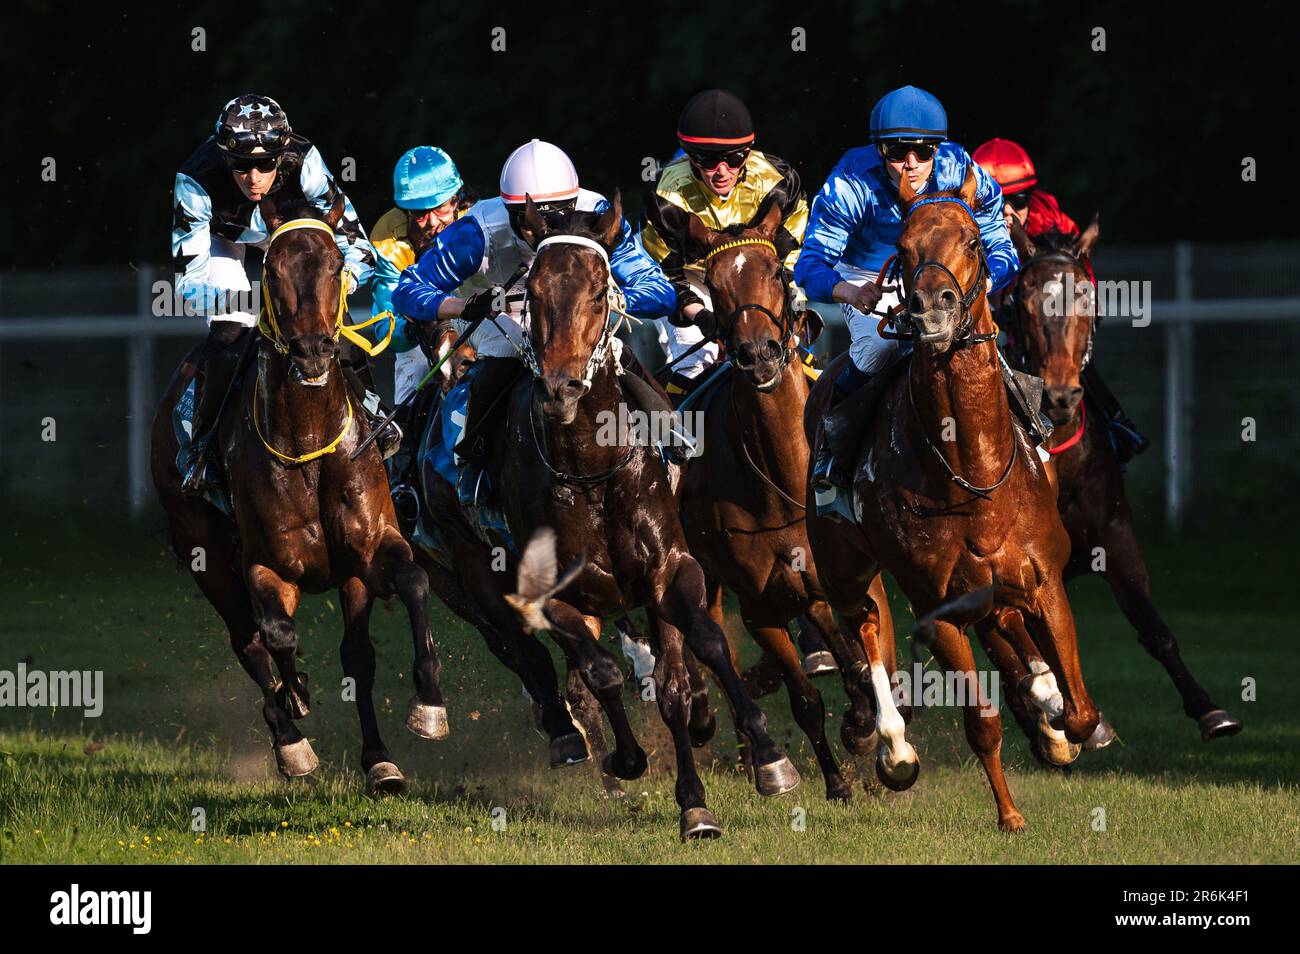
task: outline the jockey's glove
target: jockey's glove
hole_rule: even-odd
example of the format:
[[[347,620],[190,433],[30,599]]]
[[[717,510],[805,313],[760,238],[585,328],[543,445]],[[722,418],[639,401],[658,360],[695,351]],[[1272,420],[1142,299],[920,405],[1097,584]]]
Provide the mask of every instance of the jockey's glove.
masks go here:
[[[493,289],[487,289],[477,293],[467,300],[460,315],[460,320],[468,324],[486,317],[494,312],[493,301],[495,294]]]
[[[699,329],[706,339],[713,339],[717,337],[719,332],[717,320],[715,315],[710,309],[701,309],[694,317],[694,323]]]

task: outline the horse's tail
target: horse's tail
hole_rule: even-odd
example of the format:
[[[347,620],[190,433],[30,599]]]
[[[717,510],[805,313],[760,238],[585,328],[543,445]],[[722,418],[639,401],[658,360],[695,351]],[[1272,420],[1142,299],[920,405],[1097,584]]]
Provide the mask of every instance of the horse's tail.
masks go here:
[[[586,552],[579,555],[561,574],[556,574],[558,565],[554,530],[549,527],[540,527],[531,537],[525,549],[517,571],[517,593],[507,594],[503,597],[519,617],[522,626],[529,633],[554,628],[554,624],[545,611],[545,602],[573,582],[586,566]]]
[[[940,621],[963,625],[982,618],[992,612],[994,595],[1001,584],[996,578],[990,584],[947,600],[917,622],[913,629],[913,653],[915,658],[916,652],[915,647],[917,643],[927,646],[932,644],[936,635],[936,623]]]

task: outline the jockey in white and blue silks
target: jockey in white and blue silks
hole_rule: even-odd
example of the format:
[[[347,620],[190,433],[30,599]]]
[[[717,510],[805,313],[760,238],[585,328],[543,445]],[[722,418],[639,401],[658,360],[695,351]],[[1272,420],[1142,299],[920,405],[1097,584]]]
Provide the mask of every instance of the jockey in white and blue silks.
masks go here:
[[[416,264],[403,271],[391,298],[394,310],[414,321],[455,320],[462,329],[480,313],[489,313],[493,287],[508,281],[522,265],[530,265],[536,253],[518,232],[526,197],[531,196],[544,220],[559,222],[572,211],[603,213],[610,205],[602,195],[580,188],[575,167],[564,152],[552,144],[534,140],[514,150],[502,168],[499,197],[482,200],[438,235]],[[477,436],[471,447],[457,446],[457,454],[466,462],[461,474],[462,497],[467,502],[486,500],[482,469],[486,448],[481,433],[486,408],[499,403],[490,398],[510,383],[520,367],[515,361],[491,360],[516,358],[527,333],[522,323],[523,285],[521,281],[505,298],[506,309],[480,324],[470,341],[479,355],[471,372],[470,408],[465,434]],[[669,314],[676,305],[675,291],[657,264],[634,242],[629,224],[623,221],[623,240],[610,256],[611,273],[625,295],[628,314],[650,320]]]
[[[794,269],[795,280],[811,300],[841,303],[851,333],[850,362],[834,383],[832,407],[878,372],[900,348],[910,348],[910,342],[879,337],[873,310],[886,310],[899,302],[897,286],[875,283],[882,268],[895,251],[905,217],[898,201],[899,180],[905,175],[919,194],[959,189],[972,170],[978,183],[974,215],[980,229],[989,275],[986,291],[998,290],[1013,280],[1020,264],[1004,220],[1001,187],[957,144],[947,140],[947,115],[936,97],[910,85],[886,94],[872,110],[870,127],[871,145],[850,150],[839,161],[813,202],[802,248]],[[813,470],[814,487],[826,492],[846,485],[847,476],[836,463],[836,455],[850,450],[824,439]]]

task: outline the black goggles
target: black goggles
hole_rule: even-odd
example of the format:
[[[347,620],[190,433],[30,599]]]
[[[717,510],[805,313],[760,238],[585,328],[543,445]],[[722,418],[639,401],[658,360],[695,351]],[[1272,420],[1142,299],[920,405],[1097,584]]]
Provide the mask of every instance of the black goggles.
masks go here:
[[[722,164],[726,164],[729,168],[738,169],[742,167],[750,154],[750,146],[721,153],[694,150],[687,150],[686,154],[692,163],[704,170],[711,170]]]
[[[1004,196],[1004,202],[1016,211],[1023,211],[1029,206],[1031,192],[1027,189],[1026,191]]]
[[[228,168],[237,173],[247,173],[255,170],[264,173],[268,173],[276,170],[280,164],[281,156],[273,156],[243,157],[227,157]]]
[[[927,161],[933,157],[937,147],[937,143],[930,141],[916,141],[894,140],[880,143],[880,149],[889,160],[895,162],[902,162],[906,160],[909,153],[914,153],[919,161]]]

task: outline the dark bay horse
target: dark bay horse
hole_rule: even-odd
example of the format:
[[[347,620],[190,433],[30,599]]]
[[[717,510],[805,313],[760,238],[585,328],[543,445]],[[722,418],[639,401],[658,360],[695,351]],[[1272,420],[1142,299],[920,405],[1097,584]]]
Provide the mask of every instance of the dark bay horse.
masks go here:
[[[1153,604],[1148,573],[1136,536],[1119,463],[1102,413],[1088,414],[1088,400],[1082,384],[1082,374],[1092,355],[1097,324],[1095,291],[1085,266],[1101,232],[1096,218],[1077,239],[1052,234],[1032,241],[1018,225],[1011,232],[1023,263],[1015,291],[1016,313],[1011,361],[1044,380],[1044,410],[1056,426],[1048,448],[1055,458],[1058,484],[1058,506],[1073,549],[1065,571],[1066,579],[1096,571],[1109,585],[1122,612],[1137,631],[1141,645],[1164,667],[1181,697],[1185,714],[1196,721],[1203,741],[1237,734],[1243,724],[1210,699],[1182,658],[1178,642]]]
[[[692,692],[684,655],[687,648],[717,676],[752,752],[757,790],[764,795],[780,794],[798,785],[798,772],[767,731],[765,717],[746,692],[731,660],[725,637],[708,612],[703,571],[686,546],[670,478],[657,449],[620,426],[611,428],[625,399],[610,309],[618,310],[608,257],[623,237],[619,198],[602,215],[576,213],[554,232],[527,201],[520,234],[538,251],[527,281],[529,328],[523,373],[509,396],[504,427],[492,437],[491,458],[501,464],[501,505],[516,540],[530,540],[541,528],[552,528],[558,565],[571,565],[586,556],[583,571],[544,607],[549,629],[600,704],[614,733],[615,747],[604,760],[606,770],[617,778],[634,779],[644,772],[647,758],[631,731],[621,697],[622,672],[597,639],[603,620],[645,607],[655,645],[656,701],[673,739],[677,765],[676,793],[682,838],[717,836],[721,827],[706,805],[704,788],[694,762],[690,727]]]
[[[688,462],[678,491],[687,543],[706,574],[711,613],[722,626],[722,586],[736,594],[745,626],[767,656],[776,662],[796,720],[813,745],[830,799],[848,800],[852,795],[825,735],[825,709],[820,692],[802,669],[800,655],[786,630],[788,622],[804,612],[822,633],[836,657],[852,706],[842,726],[843,742],[855,753],[872,750],[876,718],[865,653],[855,634],[852,644],[843,638],[825,599],[807,536],[805,509],[808,446],[800,425],[809,388],[797,347],[808,313],[793,312],[773,238],[780,223],[780,208],[775,205],[749,229],[715,233],[691,216],[690,239],[705,260],[705,277],[734,370],[706,406],[699,455]],[[893,626],[879,580],[871,585],[889,653],[887,668],[892,672]]]
[[[993,791],[1001,830],[1017,831],[1025,821],[1014,803],[1001,765],[1001,716],[977,685],[972,648],[963,631],[992,611],[1012,613],[1062,686],[1062,711],[1051,717],[1072,744],[1087,740],[1098,724],[1098,711],[1086,691],[1079,665],[1074,624],[1061,576],[1069,555],[1069,540],[1057,512],[1055,489],[1035,448],[1011,411],[996,348],[996,330],[985,295],[987,270],[978,227],[972,213],[977,181],[970,172],[959,191],[919,198],[904,177],[898,198],[907,218],[898,245],[906,308],[898,318],[916,346],[908,368],[886,385],[855,463],[852,498],[856,524],[847,526],[809,515],[809,536],[827,595],[849,632],[866,624],[867,586],[883,565],[895,577],[920,619],[944,604],[968,607],[962,596],[992,585],[992,603],[934,620],[931,648],[944,671],[960,674],[967,740],[983,765]],[[916,770],[895,752],[883,714],[890,687],[876,649],[871,659],[882,716],[882,773],[896,777]],[[805,420],[811,443],[836,370],[832,367],[814,388]]]
[[[169,518],[173,548],[225,622],[234,654],[263,693],[263,715],[271,731],[277,766],[285,777],[308,776],[319,764],[312,747],[294,723],[309,713],[307,674],[296,667],[300,640],[293,619],[301,594],[338,588],[344,622],[341,656],[345,676],[353,680],[363,739],[361,761],[370,793],[402,791],[404,779],[380,736],[372,699],[375,659],[368,621],[374,599],[398,596],[409,614],[415,651],[415,694],[408,713],[407,727],[424,738],[441,739],[449,732],[439,682],[440,666],[426,616],[428,581],[398,529],[383,464],[375,446],[353,463],[348,456],[369,434],[365,416],[355,409],[338,361],[338,333],[346,310],[341,284],[342,257],[332,234],[344,211],[341,199],[322,221],[306,204],[285,215],[267,198],[259,207],[271,233],[263,271],[264,307],[254,369],[249,367],[221,422],[214,447],[229,485],[234,522],[206,501],[182,495],[172,411],[195,372],[192,356],[179,367],[160,403],[153,424],[152,470],[157,491]]]

